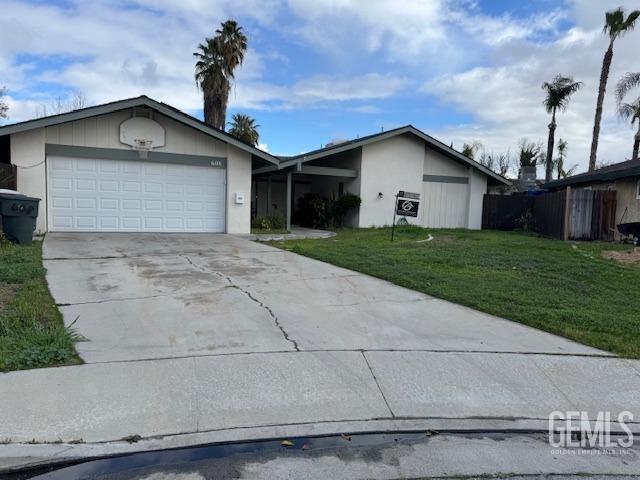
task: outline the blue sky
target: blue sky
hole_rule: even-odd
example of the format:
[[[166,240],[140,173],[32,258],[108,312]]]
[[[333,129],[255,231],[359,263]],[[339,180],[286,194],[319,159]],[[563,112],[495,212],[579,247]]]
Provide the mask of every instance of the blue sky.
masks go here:
[[[29,1],[3,0],[0,28],[0,84],[9,88],[10,122],[34,117],[44,104],[82,92],[92,105],[146,93],[201,118],[201,95],[194,84],[192,51],[224,19],[234,17],[245,29],[250,48],[231,95],[229,115],[240,111],[255,117],[260,126],[261,146],[276,154],[294,154],[316,148],[335,138],[352,138],[410,123],[459,149],[463,142],[480,141],[487,151],[515,153],[520,138],[546,142],[548,118],[543,109],[541,83],[559,73],[574,76],[586,84],[559,119],[558,136],[569,140],[569,163],[586,168],[598,76],[606,41],[601,33],[604,11],[622,5],[628,9],[640,7],[638,0],[601,1],[583,0],[542,0],[523,2],[500,0],[216,0],[78,0]],[[617,120],[611,94],[605,106],[601,161],[622,161],[630,155],[633,129]],[[623,72],[640,70],[636,49],[640,38],[640,30],[617,42],[610,86]]]

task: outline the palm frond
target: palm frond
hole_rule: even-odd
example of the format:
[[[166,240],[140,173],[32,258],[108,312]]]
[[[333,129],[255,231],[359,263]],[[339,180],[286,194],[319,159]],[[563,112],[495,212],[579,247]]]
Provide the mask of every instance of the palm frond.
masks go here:
[[[628,72],[619,80],[617,84],[615,93],[618,104],[622,103],[622,101],[628,92],[632,89],[640,86],[640,72]]]
[[[583,83],[581,82],[575,82],[572,77],[566,77],[558,74],[551,82],[543,82],[542,89],[546,91],[546,96],[543,103],[548,113],[552,113],[556,109],[565,110],[567,109],[570,97],[582,87]]]

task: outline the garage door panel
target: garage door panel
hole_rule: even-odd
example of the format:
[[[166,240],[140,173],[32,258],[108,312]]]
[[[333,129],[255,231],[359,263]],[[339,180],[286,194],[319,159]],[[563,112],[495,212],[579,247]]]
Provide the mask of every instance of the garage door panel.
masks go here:
[[[225,183],[226,173],[223,169],[194,166],[60,157],[48,158],[49,213],[50,229],[62,231],[164,231],[223,232],[225,223]]]

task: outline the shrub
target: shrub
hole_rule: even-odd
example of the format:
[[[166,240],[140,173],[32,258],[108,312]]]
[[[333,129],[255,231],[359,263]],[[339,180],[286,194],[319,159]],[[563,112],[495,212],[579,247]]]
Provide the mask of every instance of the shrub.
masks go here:
[[[359,208],[361,204],[361,198],[357,195],[347,192],[333,201],[333,224],[338,227],[342,226],[345,217],[349,211]]]
[[[255,229],[266,230],[284,230],[286,227],[286,221],[284,216],[280,215],[266,215],[253,218],[251,226]]]
[[[298,208],[296,218],[296,222],[302,226],[321,229],[338,227],[342,226],[345,217],[348,212],[360,206],[361,200],[359,196],[351,193],[347,193],[335,199],[329,199],[318,194],[314,193],[307,193],[298,200]]]

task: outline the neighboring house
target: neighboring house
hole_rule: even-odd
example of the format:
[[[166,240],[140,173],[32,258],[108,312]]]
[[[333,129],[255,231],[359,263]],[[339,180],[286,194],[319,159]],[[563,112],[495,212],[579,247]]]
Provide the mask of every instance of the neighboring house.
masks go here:
[[[573,189],[605,190],[616,191],[616,214],[615,223],[640,222],[640,160],[631,160],[603,167],[594,171],[576,175],[563,179],[552,181],[544,185],[545,190],[562,190],[569,186]]]
[[[256,169],[253,173],[252,197],[255,215],[280,214],[295,220],[295,209],[298,199],[307,193],[317,193],[327,197],[337,197],[346,191],[361,196],[362,202],[359,210],[347,218],[347,225],[354,227],[365,227],[391,225],[393,221],[395,196],[400,191],[420,193],[421,201],[417,218],[406,217],[411,223],[431,227],[481,229],[483,198],[489,186],[498,185],[509,186],[510,182],[494,172],[411,126],[404,127],[349,141],[335,141],[324,148],[291,157],[281,157],[279,164]]]
[[[17,166],[17,191],[41,199],[36,232],[58,231],[141,232],[209,232],[250,233],[251,215],[282,214],[290,221],[297,199],[309,191],[332,197],[350,191],[362,198],[361,208],[347,219],[349,226],[360,227],[389,225],[393,222],[394,197],[399,190],[420,193],[421,199],[418,217],[410,222],[430,227],[481,228],[483,196],[491,185],[510,185],[504,178],[411,126],[332,145],[294,157],[276,157],[247,144],[166,104],[141,96],[71,112],[0,127],[0,162]]]
[[[17,190],[24,194],[41,198],[36,232],[58,231],[159,232],[211,232],[250,233],[250,191],[252,170],[268,165],[278,165],[278,159],[163,103],[142,96],[71,112],[0,127],[0,162],[17,165]]]

